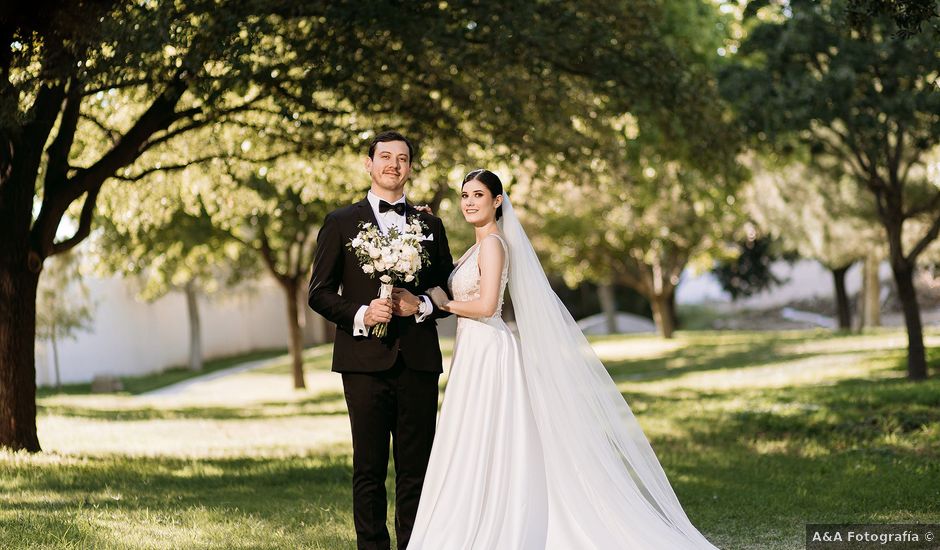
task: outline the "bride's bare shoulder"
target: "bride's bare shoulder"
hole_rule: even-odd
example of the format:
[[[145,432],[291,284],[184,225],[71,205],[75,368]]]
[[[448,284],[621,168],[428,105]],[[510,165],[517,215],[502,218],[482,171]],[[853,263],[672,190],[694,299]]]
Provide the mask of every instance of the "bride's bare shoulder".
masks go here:
[[[506,255],[505,242],[502,236],[497,233],[492,233],[481,240],[479,247],[479,258],[478,262],[481,266],[489,262],[497,263],[501,265],[504,260]]]

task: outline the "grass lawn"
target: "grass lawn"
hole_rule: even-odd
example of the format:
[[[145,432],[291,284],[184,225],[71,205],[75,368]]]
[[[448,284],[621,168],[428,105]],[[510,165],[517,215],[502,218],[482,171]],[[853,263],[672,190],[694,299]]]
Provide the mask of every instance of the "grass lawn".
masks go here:
[[[887,330],[858,335],[836,335],[819,331],[771,332],[681,332],[672,342],[646,336],[597,337],[592,342],[639,418],[691,520],[721,548],[803,549],[804,523],[875,522],[940,522],[940,357],[933,357],[932,380],[914,384],[903,379],[905,336],[899,331]],[[176,395],[92,395],[78,388],[40,396],[39,432],[45,452],[35,456],[0,452],[0,548],[354,548],[351,508],[351,461],[347,419],[339,377],[329,372],[330,348],[323,346],[307,350],[308,391],[292,391],[287,358],[264,368],[190,386]],[[927,345],[940,349],[940,332],[928,331]]]

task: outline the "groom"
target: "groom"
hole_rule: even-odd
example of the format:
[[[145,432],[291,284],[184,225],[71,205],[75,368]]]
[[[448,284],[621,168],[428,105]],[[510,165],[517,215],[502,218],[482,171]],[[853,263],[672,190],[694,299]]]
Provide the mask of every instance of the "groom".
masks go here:
[[[435,430],[438,399],[438,379],[443,367],[435,320],[448,314],[436,308],[423,291],[436,286],[445,288],[453,263],[442,221],[407,204],[403,191],[411,171],[414,148],[409,140],[397,132],[387,131],[374,136],[364,165],[371,178],[371,188],[366,198],[354,204],[329,213],[319,233],[308,297],[310,307],[336,325],[332,371],[341,372],[352,431],[353,455],[353,512],[359,550],[390,549],[390,539],[386,524],[386,482],[390,437],[396,473],[396,500],[395,527],[399,550],[406,547],[411,534]],[[345,246],[358,234],[360,222],[371,222],[386,234],[391,226],[400,228],[417,216],[429,230],[421,244],[429,252],[430,264],[423,266],[414,282],[396,288],[391,299],[378,299],[380,282],[363,272],[354,253]],[[380,339],[371,333],[375,324],[388,322],[387,335]]]

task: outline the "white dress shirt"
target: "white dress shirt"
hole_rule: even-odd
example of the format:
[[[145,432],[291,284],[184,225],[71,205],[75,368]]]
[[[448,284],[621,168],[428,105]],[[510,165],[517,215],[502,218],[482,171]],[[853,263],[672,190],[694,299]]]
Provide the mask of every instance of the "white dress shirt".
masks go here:
[[[381,199],[370,190],[367,197],[378,224],[379,229],[383,234],[387,234],[390,227],[395,227],[400,231],[404,231],[405,217],[392,210],[388,210],[383,213],[379,213],[379,203]],[[371,328],[365,327],[364,316],[369,306],[364,305],[359,308],[354,318],[353,329],[354,336],[368,336]],[[433,309],[430,299],[427,295],[419,295],[421,303],[415,317],[416,323],[424,321]],[[401,198],[390,204],[393,205],[407,202],[404,193]]]

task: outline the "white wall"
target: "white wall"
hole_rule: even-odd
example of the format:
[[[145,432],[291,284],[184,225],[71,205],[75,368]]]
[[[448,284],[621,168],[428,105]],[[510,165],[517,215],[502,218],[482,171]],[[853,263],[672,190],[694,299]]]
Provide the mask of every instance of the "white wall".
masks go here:
[[[95,305],[91,330],[77,332],[75,339],[61,340],[58,345],[62,383],[88,382],[98,374],[123,375],[141,375],[188,363],[189,330],[185,299],[182,293],[173,293],[153,303],[140,302],[131,283],[117,277],[102,279],[87,277],[85,281]],[[206,359],[268,348],[286,348],[288,339],[286,312],[283,294],[275,282],[266,277],[250,286],[199,300],[203,335],[203,349]],[[681,304],[717,303],[736,308],[768,308],[782,305],[790,301],[818,296],[832,297],[833,285],[831,273],[815,261],[801,260],[791,265],[785,262],[776,262],[771,269],[777,276],[788,280],[786,284],[733,303],[710,273],[697,275],[686,269],[677,290],[677,302]],[[36,346],[37,382],[41,385],[53,385],[55,378],[51,343],[40,340]],[[326,341],[326,321],[305,307],[306,315],[305,340],[308,344]],[[851,294],[858,291],[861,285],[861,266],[860,262],[846,274],[847,291]],[[439,321],[441,336],[453,336],[453,318]],[[881,267],[882,285],[891,280],[890,268],[885,262]]]
[[[171,366],[188,364],[189,326],[185,297],[182,293],[172,293],[150,304],[138,300],[130,283],[117,277],[102,279],[87,277],[85,281],[94,304],[91,331],[77,331],[75,339],[60,340],[58,344],[60,369],[63,384],[87,382],[99,374],[122,375],[138,375],[159,371]],[[286,305],[283,293],[273,281],[266,277],[251,285],[206,299],[199,299],[204,357],[210,358],[269,348],[287,347],[288,337]],[[51,343],[37,340],[36,353],[37,382],[41,385],[54,385],[55,377]],[[307,313],[305,339],[308,344],[325,340],[325,322],[306,307]]]
[[[783,261],[774,262],[770,269],[777,277],[786,281],[783,285],[773,287],[748,298],[740,299],[734,303],[734,307],[760,309],[781,306],[792,301],[820,297],[833,298],[834,286],[832,273],[815,260],[799,260],[791,265]],[[683,273],[677,289],[676,299],[678,304],[731,303],[731,296],[722,289],[715,276],[710,273],[696,275],[687,269]],[[846,290],[850,296],[860,290],[862,281],[862,263],[858,262],[846,273]],[[887,284],[892,278],[890,267],[887,262],[883,262],[879,272],[882,285]]]

